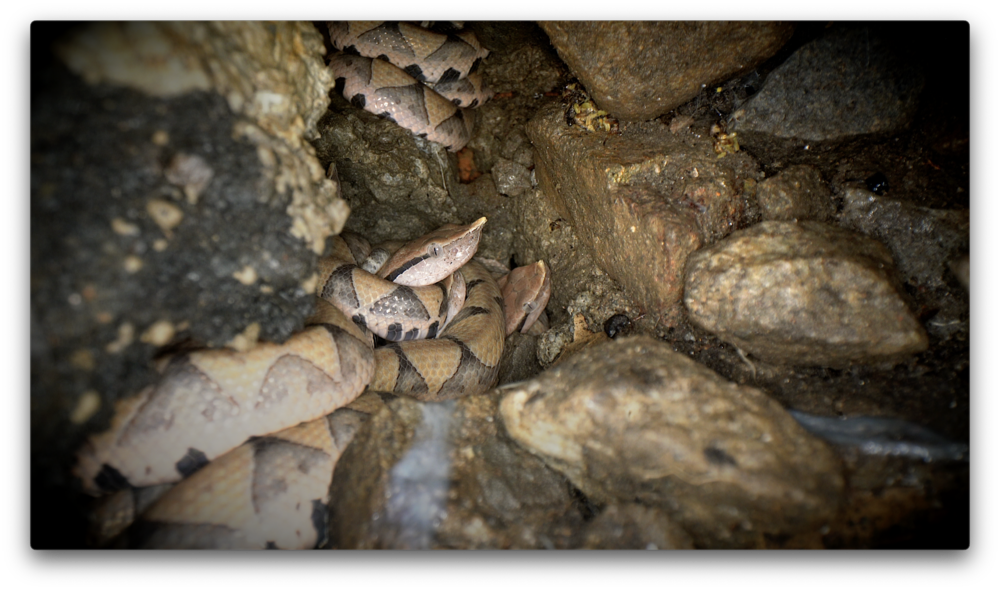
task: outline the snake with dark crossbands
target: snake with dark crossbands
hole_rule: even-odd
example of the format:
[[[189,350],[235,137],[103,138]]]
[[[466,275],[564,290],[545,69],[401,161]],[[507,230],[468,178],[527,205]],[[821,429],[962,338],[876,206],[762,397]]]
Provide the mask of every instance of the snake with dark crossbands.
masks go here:
[[[550,289],[547,268],[543,262],[520,268],[502,278],[503,292],[483,265],[472,259],[476,253],[485,217],[467,225],[446,225],[406,244],[371,248],[362,237],[346,233],[331,240],[331,253],[320,261],[317,307],[306,328],[282,344],[261,343],[250,351],[206,350],[178,355],[165,363],[160,380],[133,397],[118,401],[109,430],[90,437],[80,450],[75,471],[87,493],[98,495],[133,487],[179,482],[151,505],[123,535],[126,546],[197,548],[311,548],[324,538],[328,488],[336,461],[361,421],[357,412],[346,407],[366,389],[407,395],[423,401],[436,401],[483,393],[495,385],[505,336],[518,329],[525,331],[547,304]],[[389,342],[373,350],[373,332]]]
[[[467,144],[473,133],[474,117],[472,109],[486,102],[493,95],[475,70],[481,60],[489,54],[471,31],[464,29],[440,33],[410,23],[377,21],[328,22],[331,43],[339,51],[331,56],[329,67],[335,78],[337,91],[355,106],[390,120],[420,136],[445,146],[449,151],[458,151]]]

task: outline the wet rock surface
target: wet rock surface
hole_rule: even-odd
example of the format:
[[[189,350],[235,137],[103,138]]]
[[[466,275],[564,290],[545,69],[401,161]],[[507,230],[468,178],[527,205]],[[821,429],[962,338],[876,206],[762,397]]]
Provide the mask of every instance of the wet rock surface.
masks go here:
[[[180,319],[123,329],[116,322],[90,330],[82,312],[95,292],[71,284],[65,269],[90,258],[118,271],[97,286],[121,283],[119,300],[132,289],[121,277],[142,276],[160,253],[131,247],[157,233],[174,249],[195,246],[178,236],[191,220],[242,212],[232,194],[260,182],[255,212],[220,230],[213,255],[195,264],[226,269],[213,299],[232,308],[207,310],[158,299],[129,307],[131,314],[211,317],[203,342],[239,344],[300,325],[293,287],[256,295],[266,271],[254,264],[258,243],[286,249],[266,280],[285,273],[307,278],[323,239],[345,224],[375,241],[412,238],[441,224],[489,218],[479,254],[512,266],[544,260],[553,271],[548,332],[508,338],[501,383],[539,379],[566,393],[566,366],[596,366],[606,361],[583,362],[630,335],[652,336],[703,371],[715,405],[693,404],[700,390],[686,389],[691,418],[685,466],[714,474],[747,472],[749,478],[708,483],[709,495],[682,503],[692,486],[667,487],[638,467],[674,457],[644,442],[624,444],[644,432],[661,432],[670,422],[618,412],[580,430],[558,423],[571,441],[586,432],[617,436],[583,438],[594,474],[627,474],[580,486],[516,440],[497,411],[505,390],[440,406],[387,397],[369,409],[377,414],[344,452],[354,468],[337,472],[329,532],[347,546],[597,548],[767,547],[771,548],[968,547],[970,412],[969,276],[969,25],[953,23],[797,23],[791,40],[754,68],[736,71],[718,46],[742,46],[739,34],[686,57],[671,47],[622,46],[622,58],[672,51],[697,91],[656,121],[622,122],[616,132],[568,125],[560,94],[578,68],[562,62],[544,29],[532,22],[468,23],[492,53],[479,67],[496,96],[476,110],[477,128],[465,154],[451,154],[330,94],[323,70],[323,23],[199,24],[199,40],[160,60],[154,41],[185,27],[168,23],[139,41],[127,83],[108,75],[104,58],[79,52],[75,73],[33,75],[32,113],[68,87],[77,98],[55,128],[32,125],[32,546],[84,547],[88,504],[76,492],[69,472],[76,431],[99,428],[110,412],[105,391],[135,392],[153,373],[147,361],[165,339],[195,332]],[[681,302],[687,258],[772,215],[823,220],[884,243],[913,316],[927,334],[927,349],[890,363],[804,366],[783,355],[766,360],[699,327]],[[739,128],[733,115],[765,91],[794,54],[832,35],[858,35],[860,30],[883,40],[864,87],[869,97],[906,90],[896,74],[914,66],[925,81],[914,114],[906,101],[885,108],[893,129],[859,135],[857,126],[821,127],[831,139],[788,150],[789,140]],[[802,449],[781,456],[747,433],[768,423],[787,440],[820,447],[824,476],[844,483],[810,488],[821,477],[800,464]],[[103,122],[95,131],[129,169],[110,161],[93,165],[72,134],[89,120]],[[827,83],[813,96],[782,95],[793,120],[817,105],[836,108],[843,92]],[[625,355],[609,369],[632,377],[677,369],[674,359],[650,368],[643,356]],[[71,227],[86,239],[77,247],[34,241],[46,223]],[[152,207],[128,191],[109,200],[102,179],[122,177],[127,187],[152,187]],[[770,496],[754,502],[747,486],[766,480],[761,489],[791,493],[787,510]],[[227,236],[239,231],[245,247],[230,269]],[[859,54],[855,46],[809,63],[845,63]],[[638,23],[641,27],[726,30],[720,25]],[[835,434],[807,427],[801,413],[834,423]],[[249,40],[250,60],[227,52],[234,38]],[[62,214],[79,182],[87,189],[65,220]],[[259,337],[243,329],[263,313]],[[754,412],[724,412],[739,402],[754,405]],[[68,179],[53,190],[34,178]],[[888,52],[902,64],[896,72],[885,67]],[[613,429],[638,419],[646,430]],[[224,132],[249,118],[244,134]],[[187,63],[183,56],[228,56]],[[135,41],[137,28],[114,34]],[[330,199],[339,184],[346,203]],[[767,25],[778,38],[784,25]],[[68,325],[76,341],[62,340]],[[200,62],[199,71],[177,67]]]

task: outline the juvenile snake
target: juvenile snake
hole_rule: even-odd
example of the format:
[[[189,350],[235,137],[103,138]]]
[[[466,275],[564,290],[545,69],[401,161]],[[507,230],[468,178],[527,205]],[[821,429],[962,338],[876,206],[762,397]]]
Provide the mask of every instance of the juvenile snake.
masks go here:
[[[84,491],[96,495],[128,486],[149,486],[188,477],[157,500],[123,536],[123,543],[136,547],[309,548],[319,543],[325,531],[326,497],[335,462],[360,422],[355,412],[344,407],[365,390],[391,391],[425,400],[442,400],[486,391],[494,385],[505,334],[526,323],[524,317],[544,308],[548,295],[547,268],[540,262],[506,278],[505,296],[516,319],[505,328],[504,299],[492,276],[473,258],[485,218],[464,226],[446,226],[399,248],[378,273],[406,281],[444,281],[430,286],[398,285],[362,269],[358,256],[369,257],[372,250],[357,236],[334,237],[333,253],[321,262],[320,297],[310,327],[281,345],[263,343],[249,352],[201,351],[175,358],[168,364],[159,383],[118,404],[109,430],[91,437],[80,451],[75,473],[83,482]],[[383,326],[384,337],[398,340],[371,351],[371,334],[361,327]],[[539,300],[528,300],[531,283],[538,286]],[[414,333],[429,337],[436,331],[437,339],[408,340]],[[454,293],[465,291],[464,305]]]

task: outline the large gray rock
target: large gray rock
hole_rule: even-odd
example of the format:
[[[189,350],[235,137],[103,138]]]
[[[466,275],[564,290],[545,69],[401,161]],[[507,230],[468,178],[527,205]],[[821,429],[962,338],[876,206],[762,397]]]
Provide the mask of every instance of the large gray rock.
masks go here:
[[[774,159],[782,152],[801,151],[807,144],[811,150],[863,135],[888,135],[904,129],[915,115],[924,78],[915,67],[895,57],[890,46],[865,27],[843,26],[801,47],[768,76],[761,90],[731,115],[728,131],[738,133],[740,143],[758,154],[768,152]]]

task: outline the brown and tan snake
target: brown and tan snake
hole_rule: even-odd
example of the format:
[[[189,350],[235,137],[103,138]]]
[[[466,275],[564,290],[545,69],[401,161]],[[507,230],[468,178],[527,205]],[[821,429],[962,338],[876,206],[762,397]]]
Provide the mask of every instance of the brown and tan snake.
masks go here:
[[[475,117],[470,109],[483,104],[492,94],[475,70],[480,61],[489,54],[471,31],[463,30],[442,34],[406,22],[353,21],[328,23],[331,42],[340,51],[332,56],[329,65],[336,81],[336,89],[355,106],[391,120],[421,137],[445,145],[448,150],[457,151],[465,147],[472,135]]]
[[[231,548],[310,548],[324,535],[327,493],[334,465],[360,421],[346,406],[366,389],[409,395],[427,402],[484,392],[494,386],[505,335],[523,326],[546,305],[549,293],[548,271],[543,262],[519,269],[504,278],[504,295],[486,269],[473,260],[485,218],[464,226],[447,225],[401,247],[381,267],[378,274],[407,282],[439,282],[429,285],[399,285],[360,268],[372,251],[362,239],[348,235],[333,238],[333,253],[321,262],[320,297],[309,328],[280,345],[264,343],[247,352],[200,351],[170,360],[159,383],[118,404],[109,430],[91,437],[80,451],[76,471],[87,492],[95,495],[128,486],[148,486],[186,478],[156,501],[126,533],[129,547]],[[371,335],[360,326],[383,328],[384,337],[395,341],[371,351]],[[413,340],[416,334],[431,339]]]

